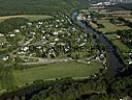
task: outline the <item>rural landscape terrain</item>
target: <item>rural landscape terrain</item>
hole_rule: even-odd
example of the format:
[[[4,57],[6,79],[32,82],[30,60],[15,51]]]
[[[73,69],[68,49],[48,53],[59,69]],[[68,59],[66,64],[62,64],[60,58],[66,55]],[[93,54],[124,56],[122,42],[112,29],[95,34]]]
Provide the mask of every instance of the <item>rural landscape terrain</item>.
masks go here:
[[[132,0],[0,0],[0,100],[132,100]]]

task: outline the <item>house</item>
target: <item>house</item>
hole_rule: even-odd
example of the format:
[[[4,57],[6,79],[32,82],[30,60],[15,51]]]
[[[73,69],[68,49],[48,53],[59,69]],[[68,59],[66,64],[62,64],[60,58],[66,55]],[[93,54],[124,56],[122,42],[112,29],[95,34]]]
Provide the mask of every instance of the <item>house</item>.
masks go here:
[[[45,40],[46,38],[46,36],[41,37]]]
[[[45,33],[47,31],[42,30],[42,33]]]
[[[27,52],[22,51],[21,52],[17,52],[17,54],[21,55],[22,53],[22,55],[26,53]]]
[[[27,25],[30,26],[33,24],[30,22],[28,22]]]
[[[15,37],[15,34],[11,33],[13,34],[10,34],[10,37]]]
[[[26,52],[27,51],[29,50],[29,47],[26,46],[26,47],[21,48],[21,50]]]
[[[82,43],[78,46],[80,47],[83,47],[86,43]]]
[[[36,33],[34,32],[30,32],[31,35],[36,35]]]
[[[5,56],[1,59],[4,61],[7,61],[9,58],[9,56]]]
[[[26,25],[24,25],[19,28],[24,29],[26,28]]]
[[[48,55],[49,59],[51,57],[55,58],[53,57],[56,57],[56,54],[54,50],[55,49],[51,49],[48,51]]]
[[[14,31],[15,33],[19,33],[21,31],[19,29],[15,29]]]
[[[59,38],[55,38],[54,42],[55,40],[55,42],[59,41]]]
[[[53,42],[48,45],[53,46],[55,45],[55,42]]]
[[[58,32],[53,32],[53,35],[58,35]]]
[[[44,23],[42,22],[38,22],[39,25],[42,25]]]
[[[60,22],[59,18],[58,20],[57,18],[56,22]]]
[[[4,37],[4,34],[0,33],[0,37]]]
[[[131,65],[132,65],[132,60],[129,60],[128,64]]]
[[[40,49],[42,48],[42,46],[38,46],[35,48]]]

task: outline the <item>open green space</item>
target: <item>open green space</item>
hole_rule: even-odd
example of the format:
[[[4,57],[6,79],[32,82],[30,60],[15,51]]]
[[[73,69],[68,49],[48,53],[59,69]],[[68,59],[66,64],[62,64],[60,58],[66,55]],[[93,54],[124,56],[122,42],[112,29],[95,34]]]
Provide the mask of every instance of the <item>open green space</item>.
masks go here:
[[[127,40],[125,41],[130,41],[132,40],[128,39],[124,38],[126,37],[124,36],[119,35],[120,32],[120,34],[122,33],[126,34],[127,37],[128,36],[130,38],[128,35],[132,33],[128,32],[124,32],[131,29],[130,27],[125,24],[126,23],[119,21],[121,20],[116,19],[116,17],[112,19],[107,18],[103,19],[101,19],[97,20],[97,23],[103,25],[103,27],[99,28],[98,27],[96,23],[92,23],[91,21],[91,26],[96,29],[102,32],[112,43],[117,49],[118,52],[120,56],[123,60],[126,65],[127,65],[129,61],[128,62],[129,58],[129,52],[131,51],[131,47],[126,44],[130,44],[125,42],[124,43],[125,39]]]
[[[100,24],[103,24],[104,26],[104,28],[100,28],[100,31],[105,32],[103,33],[109,32],[113,32],[119,30],[123,30],[130,29],[128,26],[124,25],[118,25],[110,23],[110,21],[108,20],[102,19],[104,20],[98,20],[99,25]]]
[[[107,34],[106,36],[113,44],[113,45],[117,48],[118,52],[123,59],[126,64],[127,64],[128,58],[128,53],[129,53],[131,49],[119,39],[117,38],[117,34]]]
[[[123,44],[121,40],[117,38],[117,34],[107,34],[106,37],[110,40],[111,40],[114,45],[122,52],[128,52],[130,50],[126,44],[125,46],[124,42]]]
[[[90,75],[96,73],[94,72],[98,72],[99,68],[102,68],[101,64],[96,62],[93,62],[90,64],[89,65],[80,63],[72,62],[66,62],[62,63],[58,63],[46,65],[40,66],[38,66],[24,70],[16,70],[13,72],[15,81],[16,81],[16,84],[20,86],[26,84],[26,83],[30,83],[36,80],[40,80],[51,79],[61,78],[68,77],[86,77]]]

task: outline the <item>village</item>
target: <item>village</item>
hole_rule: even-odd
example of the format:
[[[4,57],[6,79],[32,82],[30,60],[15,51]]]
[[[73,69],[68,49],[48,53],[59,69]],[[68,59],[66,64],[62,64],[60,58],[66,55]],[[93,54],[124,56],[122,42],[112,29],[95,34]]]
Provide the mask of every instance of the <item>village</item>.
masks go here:
[[[0,0],[0,100],[132,100],[132,5],[132,0]]]
[[[108,38],[108,39],[113,45],[117,50],[117,51],[121,57],[121,58],[123,61],[127,66],[131,66],[132,64],[132,33],[131,24],[132,26],[131,17],[131,11],[129,10],[125,10],[119,7],[119,11],[112,10],[110,6],[110,8],[105,6],[100,5],[92,5],[90,9],[86,10],[87,9],[82,10],[80,14],[80,17],[78,17],[78,20],[80,20],[82,19],[87,21],[92,28],[98,32],[103,34],[104,36]]]
[[[17,60],[17,64],[19,61],[20,63],[25,62],[25,63],[30,62],[35,62],[39,61],[39,58],[50,59],[63,59],[61,58],[68,59],[83,59],[86,63],[90,63],[90,61],[87,61],[89,57],[92,58],[100,60],[100,56],[103,60],[105,57],[105,51],[101,50],[100,51],[101,45],[96,42],[97,40],[92,38],[89,34],[82,32],[78,26],[72,24],[72,22],[68,16],[63,15],[62,17],[58,17],[48,20],[44,21],[32,22],[27,22],[27,24],[20,27],[20,29],[15,29],[14,31],[10,32],[5,36],[5,35],[1,33],[0,36],[1,40],[4,40],[0,42],[1,52],[5,52],[6,53],[1,55],[1,60],[6,61],[4,62],[12,60],[13,61]],[[105,64],[106,61],[102,62]],[[52,21],[55,20],[54,22]]]

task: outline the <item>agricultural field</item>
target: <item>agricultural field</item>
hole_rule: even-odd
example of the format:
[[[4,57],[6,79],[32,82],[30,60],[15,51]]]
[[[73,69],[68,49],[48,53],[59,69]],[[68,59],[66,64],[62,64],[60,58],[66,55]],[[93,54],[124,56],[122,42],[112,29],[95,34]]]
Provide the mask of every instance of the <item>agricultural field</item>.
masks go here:
[[[55,80],[57,78],[63,78],[67,77],[80,78],[86,77],[93,74],[94,73],[98,72],[99,71],[98,69],[102,68],[102,65],[99,63],[94,61],[90,64],[86,64],[74,62],[69,62],[59,63],[44,65],[37,66],[33,68],[31,68],[24,70],[15,70],[13,71],[15,83],[19,86],[24,85],[27,83],[31,83],[36,80]]]
[[[125,63],[127,65],[131,64],[130,56],[132,48],[131,46],[128,46],[126,42],[123,41],[131,41],[131,38],[127,39],[126,38],[122,39],[123,37],[123,36],[130,37],[131,33],[131,26],[128,25],[128,23],[121,19],[119,18],[123,18],[126,19],[130,21],[132,14],[131,16],[131,11],[127,10],[111,11],[109,11],[109,12],[104,9],[105,10],[99,13],[104,15],[104,18],[103,16],[99,17],[98,13],[96,12],[97,14],[96,14],[98,18],[97,19],[90,22],[91,26],[97,30],[103,33],[113,44],[117,49],[117,50],[119,53],[121,57]],[[125,32],[124,33],[126,34],[124,35],[121,37],[121,33]],[[129,45],[131,45],[130,43]]]
[[[130,27],[123,25],[118,25],[114,24],[116,25],[110,23],[108,20],[103,21],[105,20],[101,21],[99,21],[99,23],[103,23],[103,24],[105,27],[101,29],[98,29],[101,31],[106,34],[104,35],[116,46],[120,53],[120,54],[124,60],[127,65],[129,63],[128,59],[129,61],[129,53],[130,53],[132,48],[127,46],[120,38],[120,37],[117,33],[117,31],[120,31],[132,29]],[[128,34],[132,34],[128,32],[127,34],[126,32],[126,36]]]
[[[88,7],[88,1],[86,0],[81,0],[81,3],[80,1],[72,0],[27,0],[29,1],[25,0],[9,0],[3,1],[5,0],[0,0],[0,15],[3,16],[8,15],[6,16],[11,15],[25,15],[29,14],[28,15],[32,14],[35,15],[33,14],[37,15],[35,14],[39,15],[37,14],[44,15],[42,14],[46,15],[44,14],[49,15],[54,15],[58,13],[59,12],[64,12],[65,10],[65,13],[69,13],[73,10],[78,7],[79,8],[84,7]],[[83,6],[81,5],[82,3],[83,5]]]
[[[102,26],[106,26],[104,28],[100,28],[99,30],[105,33],[110,32],[114,32],[120,30],[126,30],[131,28],[129,27],[128,26],[124,24],[118,25],[111,23],[110,20],[106,19],[102,19],[102,20],[97,21],[98,23],[104,25]]]
[[[1,79],[4,79],[0,81],[0,92],[4,92],[6,91],[15,89],[17,87],[21,87],[27,85],[25,84],[30,84],[34,81],[39,80],[56,80],[56,78],[63,78],[72,77],[78,79],[85,77],[85,78],[94,73],[96,73],[102,68],[102,64],[98,62],[94,61],[90,64],[86,64],[74,62],[66,62],[50,64],[42,65],[37,65],[33,67],[32,69],[32,64],[31,66],[27,65],[27,69],[20,70],[16,69],[14,70],[10,68],[6,69],[2,69],[4,70],[3,73],[1,71],[0,75],[4,74],[3,78]],[[3,80],[6,78],[8,80]],[[31,67],[31,68],[28,68],[29,67]]]

